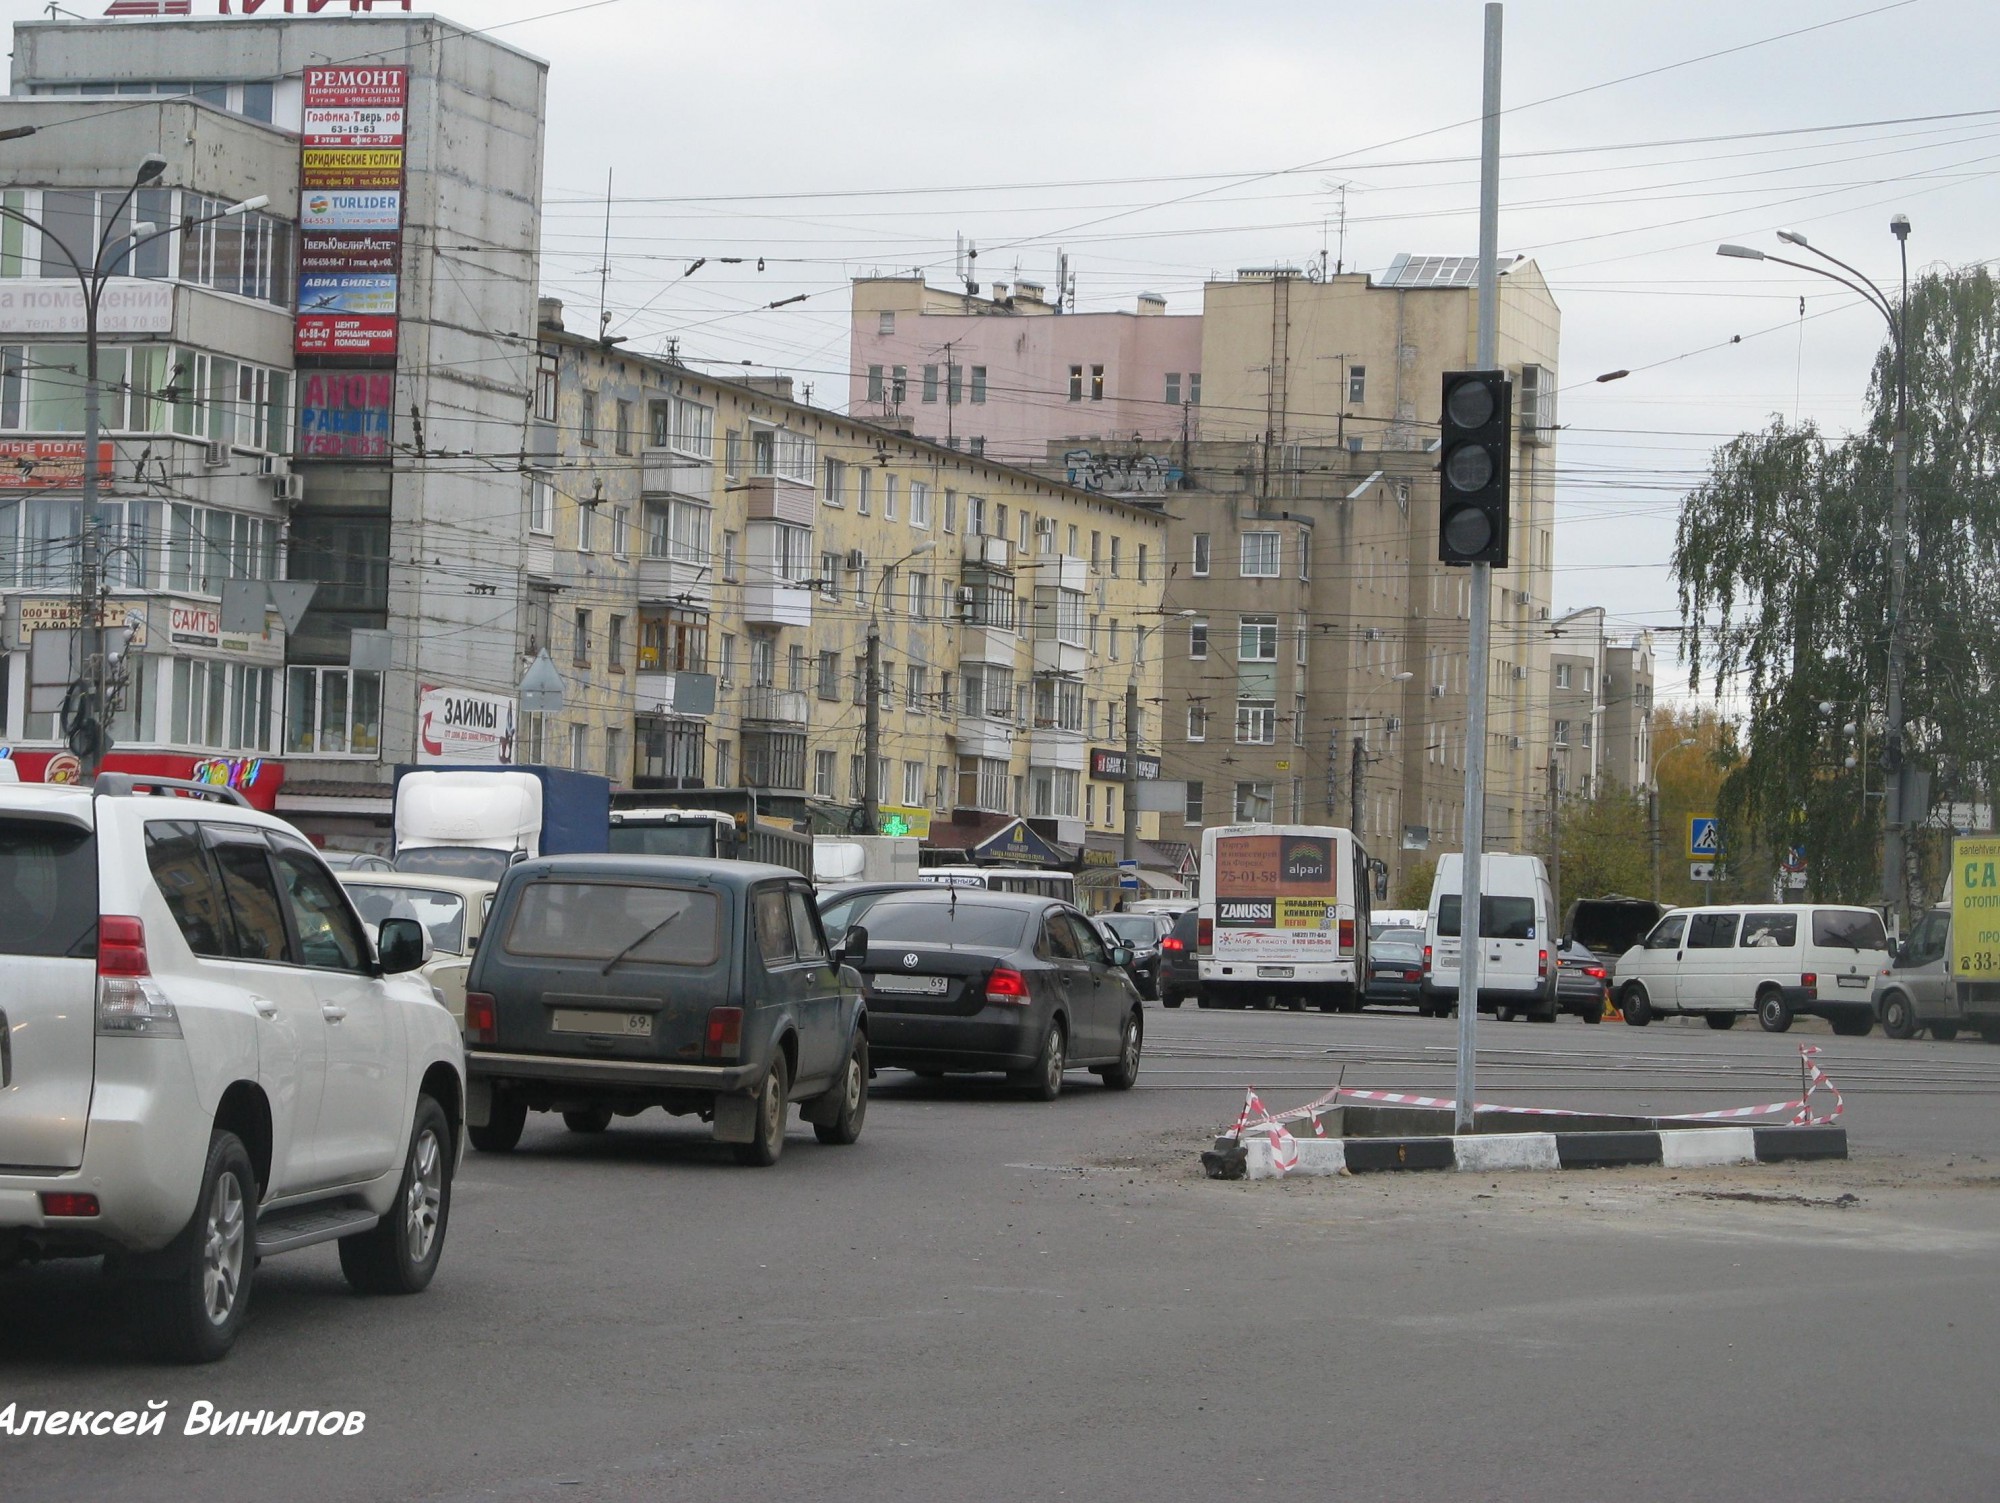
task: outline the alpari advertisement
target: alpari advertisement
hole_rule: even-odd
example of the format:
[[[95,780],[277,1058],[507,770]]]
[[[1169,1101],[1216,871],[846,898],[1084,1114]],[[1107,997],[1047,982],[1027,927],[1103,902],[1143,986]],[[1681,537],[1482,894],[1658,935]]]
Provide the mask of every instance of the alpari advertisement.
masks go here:
[[[1332,837],[1312,835],[1258,835],[1220,838],[1215,845],[1214,952],[1218,955],[1254,953],[1276,940],[1291,948],[1323,948],[1333,952],[1337,942],[1340,891],[1337,844]]]

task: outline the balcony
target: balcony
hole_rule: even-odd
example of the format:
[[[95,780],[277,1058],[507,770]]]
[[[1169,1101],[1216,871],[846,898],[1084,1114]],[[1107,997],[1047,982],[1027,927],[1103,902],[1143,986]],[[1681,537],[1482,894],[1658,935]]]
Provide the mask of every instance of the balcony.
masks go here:
[[[712,603],[714,570],[710,561],[653,556],[648,553],[639,560],[639,588],[642,604],[684,604],[705,607]]]
[[[1074,676],[1081,675],[1087,667],[1087,652],[1083,645],[1059,640],[1053,637],[1037,637],[1033,644],[1033,671],[1038,674],[1047,673]]]
[[[990,716],[975,712],[960,711],[954,726],[954,737],[959,755],[1004,760],[1011,760],[1015,746],[1016,728],[1011,717]]]
[[[1002,571],[1011,571],[1013,549],[1007,538],[975,536],[965,537],[963,558],[967,565]]]
[[[645,495],[671,494],[714,503],[714,465],[662,448],[647,447],[641,452],[641,488]]]
[[[1073,731],[1062,729],[1053,722],[1036,721],[1029,742],[1029,762],[1036,766],[1082,772],[1087,764],[1087,738],[1081,730]]]
[[[642,669],[635,674],[635,712],[641,714],[685,716],[714,714],[717,682],[713,676],[705,673],[651,671]]]
[[[750,685],[745,692],[743,721],[803,728],[809,724],[809,701],[806,692],[782,689],[767,685]]]
[[[810,527],[815,523],[815,492],[812,485],[774,474],[766,474],[749,477],[743,488],[747,493],[747,517],[751,520],[779,521]]]

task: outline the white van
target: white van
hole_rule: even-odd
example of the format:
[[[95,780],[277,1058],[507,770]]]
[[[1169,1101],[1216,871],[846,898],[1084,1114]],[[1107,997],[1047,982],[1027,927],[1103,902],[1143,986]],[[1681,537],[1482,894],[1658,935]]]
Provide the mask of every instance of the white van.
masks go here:
[[[1700,1015],[1715,1029],[1730,1029],[1742,1015],[1754,1012],[1764,1030],[1783,1033],[1800,1013],[1827,1018],[1838,1035],[1861,1036],[1871,1032],[1875,1018],[1872,994],[1875,978],[1889,965],[1888,942],[1880,915],[1868,908],[1825,905],[1741,904],[1677,909],[1663,916],[1645,940],[1618,959],[1613,980],[1614,994],[1628,1024],[1644,1027],[1655,1015]]]
[[[1492,853],[1481,862],[1481,936],[1484,946],[1478,1003],[1480,1010],[1495,1012],[1504,1022],[1518,1013],[1539,1022],[1554,1022],[1559,1014],[1557,966],[1552,939],[1554,896],[1540,857]],[[1463,855],[1449,852],[1439,859],[1425,920],[1424,975],[1418,1010],[1424,1016],[1448,1014],[1457,1003],[1461,962],[1460,937]]]

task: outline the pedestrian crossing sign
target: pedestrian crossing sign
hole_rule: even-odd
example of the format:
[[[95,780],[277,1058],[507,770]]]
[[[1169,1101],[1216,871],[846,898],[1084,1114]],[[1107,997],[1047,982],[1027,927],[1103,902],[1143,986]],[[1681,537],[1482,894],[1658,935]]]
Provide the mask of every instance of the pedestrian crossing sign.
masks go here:
[[[1721,854],[1719,818],[1713,816],[1694,815],[1689,818],[1689,861],[1713,861]]]

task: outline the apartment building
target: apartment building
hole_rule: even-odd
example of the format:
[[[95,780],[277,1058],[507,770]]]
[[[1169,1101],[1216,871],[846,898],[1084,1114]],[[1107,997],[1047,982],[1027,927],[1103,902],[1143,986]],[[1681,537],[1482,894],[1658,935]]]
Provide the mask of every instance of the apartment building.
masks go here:
[[[1653,641],[1650,631],[1614,632],[1608,627],[1604,608],[1592,607],[1565,614],[1552,625],[1550,655],[1551,756],[1557,768],[1557,788],[1562,795],[1587,798],[1614,791],[1644,792],[1652,777],[1651,721],[1654,693]]]
[[[1158,628],[1167,522],[1156,511],[795,401],[788,380],[728,381],[566,331],[559,303],[543,300],[538,354],[553,393],[557,440],[534,468],[530,592],[537,603],[518,644],[524,660],[546,648],[565,685],[564,712],[546,723],[524,719],[524,745],[638,788],[747,787],[845,828],[872,780],[884,817],[943,853],[1007,843],[1016,858],[1075,862],[1123,828],[1123,695],[1137,681],[1148,748],[1158,745],[1163,656]],[[873,768],[865,762],[866,647],[871,622],[880,633],[880,748]]]

